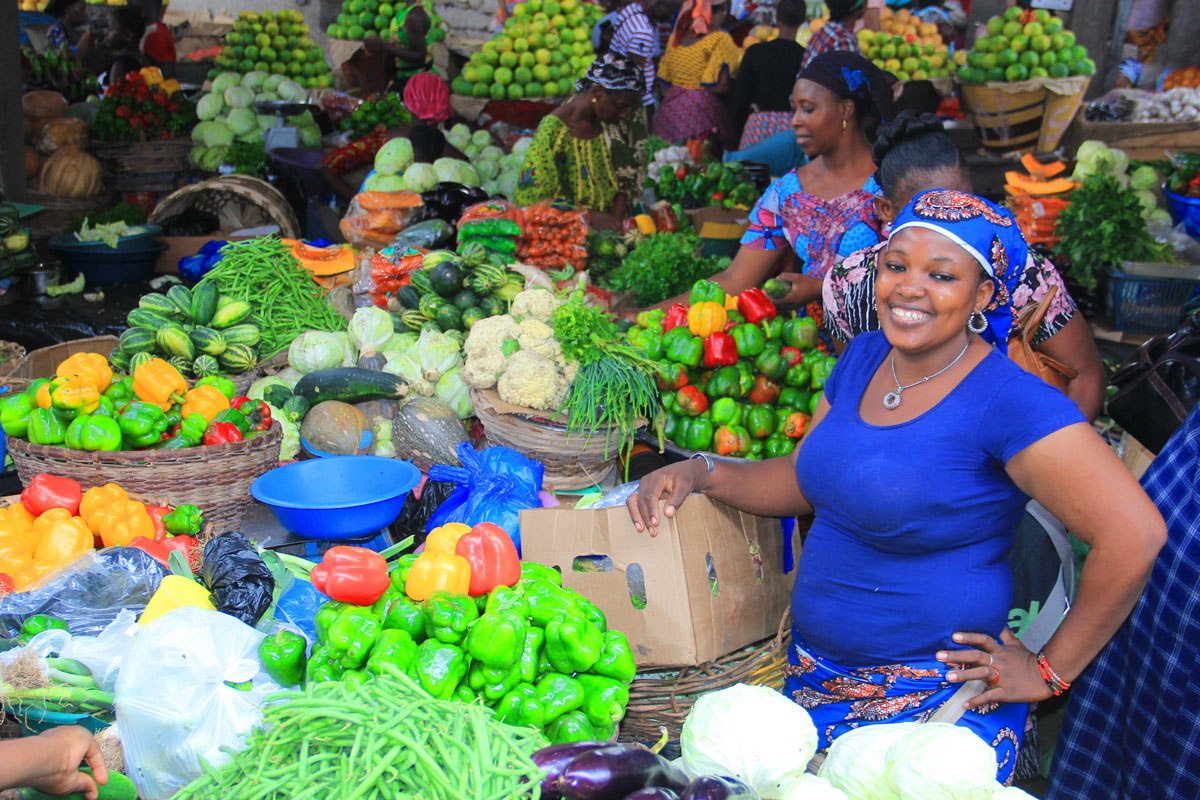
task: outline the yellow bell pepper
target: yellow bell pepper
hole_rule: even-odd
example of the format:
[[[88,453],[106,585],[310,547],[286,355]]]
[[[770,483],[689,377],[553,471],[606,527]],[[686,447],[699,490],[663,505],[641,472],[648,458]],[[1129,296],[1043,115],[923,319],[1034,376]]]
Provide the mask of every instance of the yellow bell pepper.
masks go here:
[[[640,234],[648,236],[653,235],[657,233],[657,228],[655,222],[649,215],[643,214],[639,214],[634,217],[634,221]]]
[[[24,591],[36,577],[33,563],[30,559],[0,554],[0,573],[8,575],[12,580],[16,591]]]
[[[33,524],[32,529],[39,537],[43,536],[50,531],[57,522],[70,520],[72,516],[71,512],[67,509],[63,508],[51,508],[46,511],[37,518]]]
[[[726,323],[727,315],[723,305],[712,301],[705,301],[692,304],[687,314],[688,329],[693,335],[704,338],[713,333],[722,331]]]
[[[164,78],[160,68],[156,67],[146,67],[139,70],[145,83],[149,86],[154,86],[163,82]]]
[[[0,540],[0,560],[10,558],[29,560],[33,553],[33,547],[36,543],[36,536],[31,535],[26,537],[7,537]]]
[[[36,517],[30,512],[20,502],[16,502],[0,510],[0,521],[10,520],[14,521],[23,520],[30,526]]]
[[[193,414],[200,414],[210,425],[215,417],[230,406],[229,400],[219,389],[211,385],[200,385],[187,392],[181,411],[184,419]]]
[[[83,494],[78,514],[85,519],[91,531],[96,532],[96,526],[92,520],[93,514],[107,507],[117,500],[129,500],[126,490],[114,483],[107,484],[89,489]]]
[[[41,537],[33,553],[33,559],[36,563],[51,564],[60,566],[68,563],[84,553],[94,548],[94,537],[81,517],[73,517],[55,523],[49,531]]]
[[[175,79],[164,80],[160,85],[160,88],[170,96],[181,90],[181,84]]]
[[[99,534],[105,547],[120,546],[128,546],[135,537],[143,536],[153,541],[155,537],[154,524],[143,504],[132,500],[116,500],[103,511],[97,512],[93,519],[98,518],[98,529],[92,528],[93,533]]]
[[[111,385],[112,371],[106,359],[98,354],[94,353],[77,353],[60,363],[56,371],[56,376],[62,378],[81,375],[88,376],[98,392],[102,393]]]
[[[54,408],[71,415],[90,414],[100,406],[100,392],[96,387],[91,376],[81,374],[57,378],[39,387],[36,397],[39,408]]]
[[[14,544],[27,553],[31,553],[39,538],[41,533],[33,530],[32,524],[21,520],[5,520],[0,522],[0,547],[5,547]]]
[[[139,400],[159,406],[163,411],[167,411],[173,402],[179,402],[188,391],[187,381],[172,365],[162,359],[154,358],[148,362],[140,365],[133,370],[133,390]]]
[[[426,539],[424,552],[444,552],[452,554],[456,552],[457,543],[460,538],[471,530],[470,526],[460,523],[446,523],[430,532]]]
[[[725,300],[724,307],[727,312],[737,309],[737,304],[738,296],[736,295],[727,293]]]
[[[406,580],[405,591],[409,598],[421,603],[435,592],[441,590],[463,595],[467,594],[470,583],[470,564],[465,558],[451,553],[440,551],[424,551],[413,563]]]

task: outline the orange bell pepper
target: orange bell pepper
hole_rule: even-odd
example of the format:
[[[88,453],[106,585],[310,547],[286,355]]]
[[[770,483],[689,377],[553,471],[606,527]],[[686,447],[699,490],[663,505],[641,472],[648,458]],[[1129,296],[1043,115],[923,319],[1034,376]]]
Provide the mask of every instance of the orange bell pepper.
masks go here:
[[[95,533],[96,527],[92,519],[95,512],[105,508],[117,500],[129,500],[128,496],[124,489],[118,485],[110,482],[104,485],[88,489],[83,495],[78,514],[85,519],[90,529]]]
[[[23,591],[35,578],[34,563],[29,559],[16,556],[6,556],[0,553],[0,574],[8,575],[12,579],[14,591]]]
[[[0,559],[10,558],[23,559],[27,560],[31,558],[33,553],[33,549],[37,542],[37,538],[34,535],[27,538],[20,538],[12,537],[0,539]]]
[[[461,537],[471,531],[471,527],[462,523],[446,523],[430,532],[426,539],[424,552],[444,552],[455,555],[458,541]]]
[[[106,358],[95,353],[79,353],[71,356],[59,364],[56,373],[57,377],[87,376],[98,392],[103,393],[110,385],[112,378],[112,371]]]
[[[34,531],[32,525],[26,525],[22,528],[18,526],[24,523],[6,522],[0,522],[0,548],[15,546],[22,552],[31,554],[39,539],[41,534]]]
[[[727,318],[727,314],[722,304],[710,301],[705,301],[692,304],[687,313],[688,329],[693,335],[704,338],[715,332],[723,331]]]
[[[143,503],[131,500],[116,500],[104,510],[97,512],[93,519],[97,519],[97,527],[92,529],[93,533],[99,535],[105,547],[120,546],[128,546],[135,536],[143,536],[149,539],[154,539],[154,525]]]
[[[65,508],[51,508],[39,515],[33,524],[32,529],[39,537],[43,536],[53,528],[54,524],[60,521],[70,520],[74,516],[71,511]]]
[[[413,563],[406,580],[405,591],[409,598],[418,602],[424,601],[435,592],[440,590],[463,595],[467,594],[470,584],[470,564],[465,558],[443,551],[424,551]]]
[[[141,400],[158,406],[164,411],[168,411],[172,403],[181,401],[188,390],[187,382],[177,369],[163,359],[155,358],[148,362],[140,365],[133,370],[133,387],[135,395]]]
[[[210,425],[218,414],[230,407],[229,399],[218,389],[211,385],[200,385],[187,392],[181,411],[184,419],[193,414],[200,414]]]
[[[58,566],[65,565],[80,555],[94,548],[94,536],[81,517],[74,517],[57,521],[50,530],[41,537],[33,553],[33,558],[36,563],[52,564]]]

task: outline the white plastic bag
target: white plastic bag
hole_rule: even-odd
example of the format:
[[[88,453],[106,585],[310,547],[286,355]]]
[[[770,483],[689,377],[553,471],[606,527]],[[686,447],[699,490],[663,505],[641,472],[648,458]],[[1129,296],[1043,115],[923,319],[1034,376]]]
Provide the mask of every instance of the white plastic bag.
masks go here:
[[[116,685],[115,704],[129,777],[134,781],[143,800],[166,800],[203,773],[199,758],[214,766],[229,759],[221,747],[239,748],[249,730],[261,720],[261,707],[267,696],[282,689],[263,671],[257,650],[264,635],[225,613],[186,607],[171,612],[143,627],[125,661]]]
[[[114,691],[122,664],[131,650],[135,638],[143,628],[137,624],[138,614],[125,608],[98,636],[73,636],[60,650],[61,657],[77,660],[89,669],[100,688],[108,692]]]

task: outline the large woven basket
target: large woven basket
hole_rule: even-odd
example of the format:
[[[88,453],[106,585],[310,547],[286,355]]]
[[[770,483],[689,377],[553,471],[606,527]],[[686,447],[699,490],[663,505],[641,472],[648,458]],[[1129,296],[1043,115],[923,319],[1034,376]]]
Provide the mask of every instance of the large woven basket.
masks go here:
[[[684,721],[699,696],[740,683],[766,686],[777,689],[783,688],[788,648],[792,645],[790,609],[782,618],[775,636],[703,664],[670,670],[661,668],[639,671],[630,688],[626,714],[620,724],[620,741],[651,745],[660,740],[664,727],[670,739],[661,752],[671,759],[679,756],[679,738]]]
[[[107,177],[111,178],[116,189],[122,192],[149,191],[171,191],[177,188],[185,181],[190,167],[189,154],[193,144],[187,138],[143,142],[101,142],[92,144],[92,152],[103,166]]]
[[[28,485],[34,475],[44,472],[74,479],[87,487],[113,482],[145,497],[167,497],[177,504],[190,503],[205,510],[205,517],[217,534],[239,529],[244,515],[253,502],[249,489],[254,479],[278,465],[282,432],[280,424],[274,424],[270,430],[255,438],[239,442],[174,450],[91,452],[54,446],[36,445],[9,436],[8,448],[22,483]]]
[[[471,389],[471,397],[477,417],[482,425],[487,438],[491,443],[509,447],[541,462],[544,466],[544,483],[558,490],[581,489],[600,485],[615,473],[620,446],[614,433],[609,433],[607,447],[605,435],[569,434],[565,426],[520,414],[498,412],[494,403],[502,402],[495,390]]]
[[[31,236],[36,242],[44,242],[57,235],[68,232],[77,218],[105,210],[113,205],[114,195],[107,190],[92,196],[80,198],[67,198],[33,190],[28,190],[26,202],[43,207],[43,210],[31,216],[28,223]]]
[[[221,230],[235,230],[266,225],[277,225],[283,238],[300,238],[300,226],[295,214],[282,194],[271,185],[258,179],[240,175],[226,175],[184,187],[165,198],[150,215],[149,222],[160,223],[173,216],[193,211],[202,211],[218,216]]]

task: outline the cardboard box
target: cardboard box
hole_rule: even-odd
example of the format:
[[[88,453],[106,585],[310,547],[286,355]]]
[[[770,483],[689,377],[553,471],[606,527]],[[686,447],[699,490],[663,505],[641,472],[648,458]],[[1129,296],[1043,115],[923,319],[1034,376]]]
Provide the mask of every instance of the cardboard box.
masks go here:
[[[627,633],[639,666],[689,666],[703,663],[774,635],[790,602],[795,573],[782,573],[783,540],[780,520],[753,516],[694,494],[661,529],[657,538],[636,531],[624,506],[599,510],[542,509],[521,511],[522,558],[562,569],[563,585],[578,591],[600,606],[611,627]],[[639,571],[644,577],[644,604],[631,602]],[[575,571],[588,561],[605,571]]]
[[[178,274],[178,263],[182,258],[196,254],[208,241],[217,240],[237,241],[254,237],[230,235],[221,233],[214,233],[206,236],[188,237],[177,237],[164,236],[159,239],[168,245],[167,249],[161,253],[155,265],[155,273],[163,273]]]
[[[716,206],[685,211],[699,236],[706,239],[739,239],[749,227],[749,210]]]

